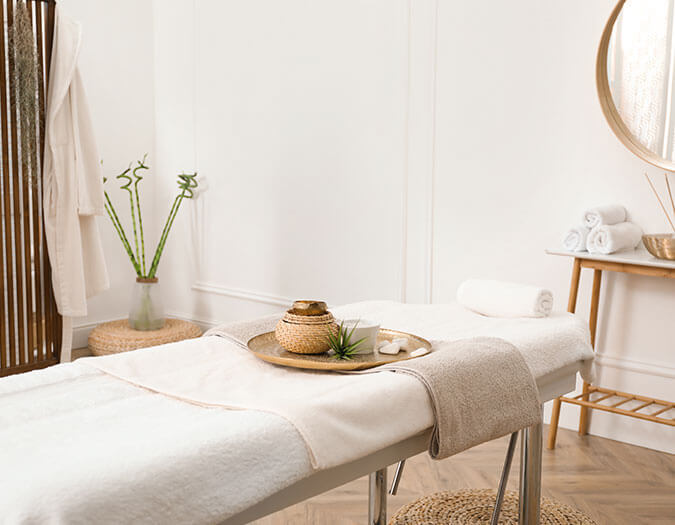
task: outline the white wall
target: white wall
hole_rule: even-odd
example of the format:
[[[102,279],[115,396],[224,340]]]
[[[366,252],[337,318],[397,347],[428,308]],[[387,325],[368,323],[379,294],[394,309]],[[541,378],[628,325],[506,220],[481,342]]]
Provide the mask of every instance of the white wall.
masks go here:
[[[210,189],[201,204],[206,210],[198,229],[205,229],[200,269],[195,260],[175,255],[192,249],[187,212],[176,225],[161,271],[172,278],[169,302],[181,313],[204,319],[234,319],[278,309],[296,296],[318,296],[332,303],[379,297],[399,299],[401,291],[403,213],[401,203],[405,183],[407,72],[406,1],[324,2],[258,0],[251,2],[200,0],[193,11],[191,2],[173,1],[156,10],[157,87],[157,115],[179,126],[195,126],[192,141],[182,132],[158,137],[157,149],[169,173],[191,168],[183,163],[191,154],[197,169],[208,177]],[[176,192],[172,180],[165,179],[163,200]],[[196,101],[193,114],[176,100],[181,98]],[[192,94],[185,93],[193,77]]]
[[[149,163],[154,161],[154,94],[152,12],[152,0],[121,0],[114,2],[93,2],[89,0],[61,0],[59,5],[64,12],[82,24],[83,38],[79,64],[85,84],[93,118],[99,152],[103,162],[103,174],[109,178],[106,188],[130,234],[128,202],[114,177],[128,166],[129,162],[141,158],[144,153],[149,153]],[[99,322],[125,317],[135,276],[133,268],[107,216],[97,219],[101,232],[111,285],[110,290],[90,300],[88,307],[89,316],[75,320],[74,347],[86,346],[86,337],[89,330]],[[155,230],[152,174],[144,184],[143,208],[145,229],[151,235]]]
[[[624,149],[610,131],[602,115],[594,86],[595,51],[605,22],[615,2],[552,1],[527,0],[505,3],[487,1],[439,3],[434,212],[433,301],[451,301],[459,281],[470,275],[537,283],[553,289],[558,308],[565,309],[572,261],[543,254],[544,247],[557,246],[565,229],[578,222],[584,207],[609,202],[624,203],[635,220],[648,231],[666,231],[667,226],[642,175],[645,170],[662,177]],[[675,356],[672,339],[663,332],[674,316],[675,282],[638,277],[607,275],[601,301],[597,349],[601,352],[600,383],[611,388],[666,399],[675,398]],[[672,428],[595,412],[590,432],[647,446],[675,451]],[[583,275],[578,314],[588,317],[590,273]],[[563,407],[562,424],[575,426],[577,410],[567,405]]]
[[[629,154],[612,135],[601,114],[594,86],[595,49],[614,1],[542,0],[439,2],[435,0],[272,1],[162,0],[154,15],[157,151],[162,173],[156,192],[157,219],[163,222],[170,197],[175,194],[174,172],[196,169],[209,178],[209,190],[201,200],[186,205],[174,228],[160,271],[171,313],[206,323],[239,319],[278,310],[294,298],[317,297],[336,303],[371,298],[450,302],[460,281],[472,275],[537,283],[553,289],[558,309],[565,308],[572,261],[545,255],[544,248],[558,245],[564,229],[578,222],[583,207],[614,201],[626,204],[636,222],[649,231],[664,231],[665,225],[642,178],[643,171],[660,174]],[[598,336],[600,375],[603,385],[668,399],[674,399],[675,356],[671,339],[660,335],[671,325],[675,283],[639,277],[607,275],[604,282]],[[672,428],[595,412],[590,432],[673,452]],[[583,274],[578,313],[588,316],[589,276]],[[561,421],[566,427],[575,425],[577,410],[565,405]]]

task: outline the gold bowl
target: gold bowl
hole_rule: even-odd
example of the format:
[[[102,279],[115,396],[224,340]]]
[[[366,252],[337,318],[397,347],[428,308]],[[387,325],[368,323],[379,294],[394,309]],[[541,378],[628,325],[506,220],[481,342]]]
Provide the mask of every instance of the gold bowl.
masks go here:
[[[675,260],[675,234],[668,233],[666,234],[646,234],[642,236],[643,243],[650,254],[659,259]]]
[[[325,315],[327,312],[327,307],[326,303],[322,301],[304,300],[299,300],[294,302],[290,312],[296,315],[305,316],[314,316]]]

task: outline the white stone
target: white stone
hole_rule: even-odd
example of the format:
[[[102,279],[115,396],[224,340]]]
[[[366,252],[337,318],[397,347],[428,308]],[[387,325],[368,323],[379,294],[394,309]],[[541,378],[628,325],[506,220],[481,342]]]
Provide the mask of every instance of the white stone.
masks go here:
[[[395,342],[390,342],[392,343],[387,344],[379,349],[379,352],[383,354],[395,355],[399,353],[400,349],[400,345],[399,344]]]
[[[412,350],[411,346],[412,342],[409,338],[403,337],[400,338],[396,338],[391,342],[398,343],[400,347],[400,349],[408,351]]]
[[[417,357],[425,355],[430,353],[430,350],[426,348],[422,347],[421,347],[410,353],[411,357]]]
[[[376,349],[378,350],[383,347],[391,343],[387,340],[381,340],[376,343]]]

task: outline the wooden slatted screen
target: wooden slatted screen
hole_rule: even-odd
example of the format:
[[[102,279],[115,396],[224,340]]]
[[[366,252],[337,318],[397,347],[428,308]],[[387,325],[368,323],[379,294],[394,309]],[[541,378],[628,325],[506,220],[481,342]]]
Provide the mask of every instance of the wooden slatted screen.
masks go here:
[[[11,51],[10,40],[17,0],[0,0],[0,19],[2,30],[0,41],[0,110],[2,119],[0,125],[2,160],[0,167],[0,273],[0,377],[56,364],[59,360],[61,339],[61,318],[57,312],[52,291],[50,270],[43,227],[42,184],[42,161],[44,149],[44,129],[46,98],[54,28],[55,2],[51,0],[28,0],[26,4],[29,12],[38,56],[38,87],[39,95],[37,127],[37,142],[31,164],[36,168],[31,171],[22,157],[21,146],[26,144],[26,134],[22,134],[17,98],[19,94],[14,73],[15,57]]]

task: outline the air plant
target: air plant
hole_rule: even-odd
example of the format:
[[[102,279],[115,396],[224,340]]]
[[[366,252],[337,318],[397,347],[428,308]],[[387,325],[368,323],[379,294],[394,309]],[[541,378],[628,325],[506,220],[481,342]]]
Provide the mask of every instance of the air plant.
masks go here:
[[[359,322],[355,323],[351,330],[344,326],[344,320],[338,328],[337,333],[335,333],[331,330],[328,331],[327,338],[327,342],[330,348],[334,353],[335,359],[351,360],[360,346],[366,339],[365,337],[355,342],[351,341],[355,329]]]
[[[194,189],[199,185],[196,179],[197,173],[187,174],[183,173],[178,175],[178,185],[180,192],[175,198],[165,223],[153,257],[148,269],[146,271],[146,262],[145,243],[139,189],[139,184],[143,179],[142,172],[150,168],[145,164],[147,156],[146,154],[142,160],[138,161],[136,166],[132,169],[131,165],[115,178],[124,182],[119,188],[128,192],[133,234],[133,247],[130,241],[107,192],[104,192],[105,198],[105,207],[108,214],[138,277],[144,279],[154,279],[170,231],[183,199],[192,199],[194,195]],[[108,180],[104,177],[104,183]]]

